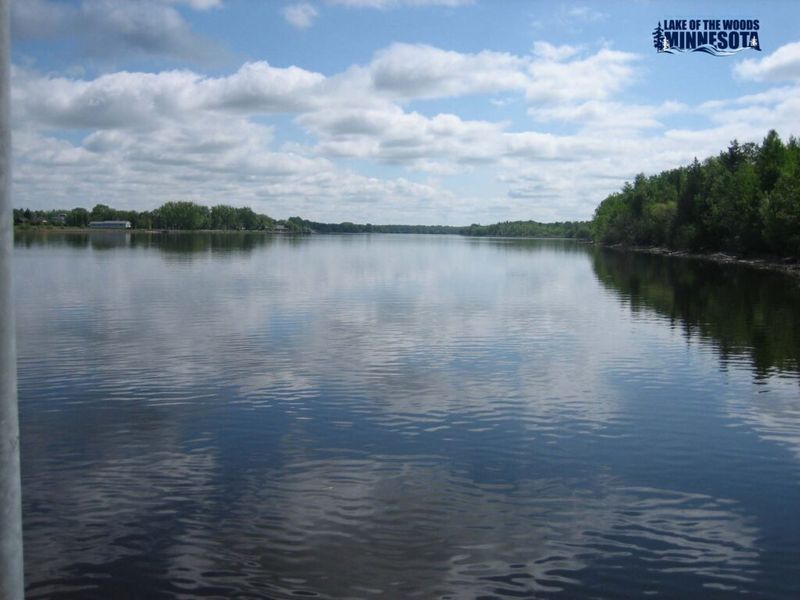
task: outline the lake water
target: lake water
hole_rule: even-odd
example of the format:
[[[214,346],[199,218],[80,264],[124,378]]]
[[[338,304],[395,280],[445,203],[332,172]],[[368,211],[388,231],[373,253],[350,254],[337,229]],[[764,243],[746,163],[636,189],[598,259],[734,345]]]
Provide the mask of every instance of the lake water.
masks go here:
[[[30,598],[452,598],[667,598],[800,598],[800,285],[784,275],[704,262],[604,251],[568,241],[475,239],[445,236],[381,235],[284,237],[257,234],[152,236],[112,232],[87,235],[21,235],[14,244],[27,591]]]

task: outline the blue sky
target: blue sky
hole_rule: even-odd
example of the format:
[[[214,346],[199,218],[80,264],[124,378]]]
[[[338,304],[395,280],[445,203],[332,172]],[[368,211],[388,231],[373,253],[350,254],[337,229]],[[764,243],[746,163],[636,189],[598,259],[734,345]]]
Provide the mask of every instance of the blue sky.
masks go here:
[[[170,199],[245,205],[280,219],[297,214],[315,220],[385,223],[464,224],[520,219],[552,220],[589,219],[596,204],[639,172],[653,173],[719,152],[732,139],[757,142],[773,127],[784,137],[800,134],[800,5],[791,1],[767,3],[693,2],[551,2],[436,0],[334,0],[274,2],[262,0],[17,0],[12,4],[14,156],[14,205],[37,208],[91,206],[99,202],[122,208],[151,209]],[[759,18],[762,52],[749,50],[724,58],[700,53],[658,54],[650,36],[658,21],[683,18]]]

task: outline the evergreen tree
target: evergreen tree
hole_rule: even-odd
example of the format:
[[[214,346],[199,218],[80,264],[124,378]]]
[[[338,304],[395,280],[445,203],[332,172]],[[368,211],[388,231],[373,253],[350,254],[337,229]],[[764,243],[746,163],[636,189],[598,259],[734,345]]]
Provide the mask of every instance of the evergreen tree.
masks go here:
[[[661,26],[661,22],[659,20],[657,27],[653,31],[653,44],[658,52],[662,52],[664,47],[664,38],[665,38],[663,30]]]
[[[756,157],[756,167],[762,190],[768,193],[772,191],[786,165],[787,152],[780,138],[775,130],[770,130],[764,140]]]

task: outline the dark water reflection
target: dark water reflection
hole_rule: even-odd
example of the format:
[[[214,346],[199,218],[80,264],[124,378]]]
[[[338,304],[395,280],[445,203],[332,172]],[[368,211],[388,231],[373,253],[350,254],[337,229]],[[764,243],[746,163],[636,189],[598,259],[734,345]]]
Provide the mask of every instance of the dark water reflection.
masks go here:
[[[635,313],[648,309],[656,311],[681,327],[689,340],[709,340],[716,346],[723,364],[736,355],[747,355],[756,373],[761,376],[777,370],[797,373],[800,365],[800,281],[787,280],[786,275],[701,260],[682,260],[666,257],[606,250],[595,252],[594,269],[599,280],[610,289],[618,291]]]
[[[18,238],[16,258],[27,583],[31,598],[480,598],[513,597],[550,598],[731,597],[797,598],[800,528],[794,513],[800,504],[800,411],[796,288],[789,279],[754,271],[601,252],[570,242],[465,239],[433,236],[328,236],[297,238],[249,234],[157,236],[118,233],[104,242],[92,235]]]

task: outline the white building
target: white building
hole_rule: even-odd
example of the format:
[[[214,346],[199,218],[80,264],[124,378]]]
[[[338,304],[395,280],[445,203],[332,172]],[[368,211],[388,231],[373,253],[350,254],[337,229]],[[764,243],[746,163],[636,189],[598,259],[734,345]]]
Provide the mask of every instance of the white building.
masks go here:
[[[99,229],[131,229],[131,222],[126,220],[110,220],[108,221],[92,221],[88,224],[90,228]]]

